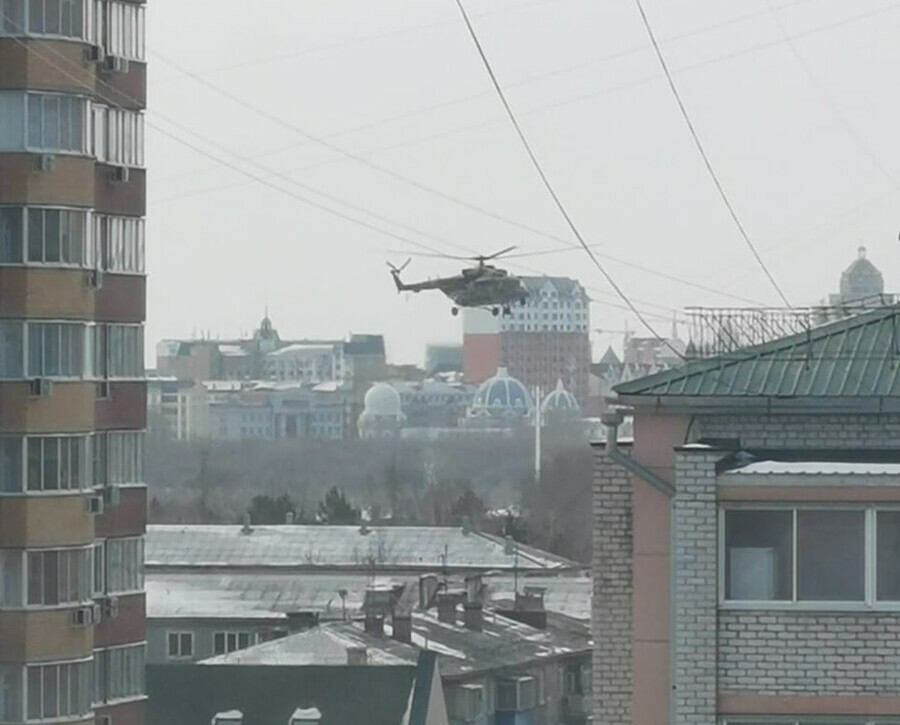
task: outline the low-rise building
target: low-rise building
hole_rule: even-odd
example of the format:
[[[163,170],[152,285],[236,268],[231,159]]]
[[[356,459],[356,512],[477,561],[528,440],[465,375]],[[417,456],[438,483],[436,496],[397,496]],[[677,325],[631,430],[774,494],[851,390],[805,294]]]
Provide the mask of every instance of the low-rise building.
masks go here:
[[[837,723],[844,725],[895,723],[900,709],[900,681],[897,677],[900,583],[900,403],[898,307],[883,307],[794,335],[698,360],[617,386],[617,403],[634,413],[634,444],[617,442],[617,416],[609,416],[607,443],[596,449],[594,496],[594,720],[605,725],[719,725]]]

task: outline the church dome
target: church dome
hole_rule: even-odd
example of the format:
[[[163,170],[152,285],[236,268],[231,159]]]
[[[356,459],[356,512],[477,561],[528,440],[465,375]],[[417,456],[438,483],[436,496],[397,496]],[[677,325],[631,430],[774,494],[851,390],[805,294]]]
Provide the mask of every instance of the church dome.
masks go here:
[[[485,381],[479,388],[475,394],[471,409],[473,414],[480,415],[501,415],[516,414],[527,415],[532,411],[533,407],[532,399],[524,385],[518,380],[510,376],[506,368],[500,367],[495,376]]]
[[[364,412],[374,416],[385,417],[392,417],[396,418],[402,415],[401,401],[399,392],[390,384],[381,382],[374,385],[368,390],[364,398]]]
[[[561,380],[559,380],[554,391],[545,397],[542,406],[542,411],[546,413],[567,413],[574,414],[580,412],[580,407],[574,395],[565,388]]]
[[[858,258],[841,274],[840,291],[841,301],[845,303],[876,297],[884,293],[884,283],[882,274],[867,258],[866,247],[860,246],[858,252]]]

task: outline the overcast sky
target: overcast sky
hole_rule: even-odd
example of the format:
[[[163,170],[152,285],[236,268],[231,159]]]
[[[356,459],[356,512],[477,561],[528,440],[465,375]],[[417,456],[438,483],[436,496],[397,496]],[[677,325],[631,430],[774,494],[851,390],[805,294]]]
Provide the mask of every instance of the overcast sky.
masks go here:
[[[154,0],[148,6],[149,89],[148,138],[148,350],[160,337],[184,337],[204,329],[225,338],[256,327],[266,306],[283,337],[341,337],[350,332],[384,332],[392,361],[422,363],[425,343],[461,340],[460,322],[441,293],[398,297],[384,265],[419,245],[455,254],[493,251],[513,243],[528,253],[576,244],[532,170],[485,73],[452,0]],[[767,265],[793,305],[812,304],[836,289],[840,273],[864,243],[891,290],[898,290],[900,179],[899,0],[645,0],[645,6],[693,121],[732,201]],[[467,0],[477,31],[536,152],[579,227],[623,289],[668,334],[674,310],[690,305],[778,304],[778,298],[730,220],[696,152],[631,0]],[[582,252],[572,250],[522,260],[512,271],[574,276],[590,289],[593,327],[614,331],[639,326]],[[411,279],[455,272],[458,262],[417,257],[404,273]],[[623,261],[692,282],[716,293],[627,266]],[[328,207],[365,225],[330,214],[307,202]]]

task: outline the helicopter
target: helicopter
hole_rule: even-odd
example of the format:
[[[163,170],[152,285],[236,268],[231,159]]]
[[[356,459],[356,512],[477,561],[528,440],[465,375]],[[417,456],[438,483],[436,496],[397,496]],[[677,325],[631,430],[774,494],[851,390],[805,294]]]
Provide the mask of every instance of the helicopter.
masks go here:
[[[439,290],[452,300],[454,305],[451,309],[451,315],[457,316],[461,307],[490,309],[494,316],[511,314],[511,305],[517,303],[524,304],[528,296],[528,291],[521,279],[504,270],[487,263],[513,251],[516,247],[512,246],[489,255],[477,255],[469,257],[457,257],[449,255],[421,255],[478,262],[477,266],[464,268],[459,275],[413,283],[404,283],[399,276],[412,260],[408,259],[399,267],[387,262],[398,292],[412,292],[417,293],[428,290]]]

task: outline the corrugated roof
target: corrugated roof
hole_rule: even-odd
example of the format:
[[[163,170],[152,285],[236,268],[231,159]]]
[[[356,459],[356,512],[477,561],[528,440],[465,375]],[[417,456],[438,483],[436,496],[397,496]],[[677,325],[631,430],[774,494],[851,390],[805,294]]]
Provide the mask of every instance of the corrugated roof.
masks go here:
[[[900,475],[900,464],[892,463],[836,462],[822,461],[789,462],[779,461],[760,461],[729,472],[730,475],[786,475],[841,476],[856,475],[867,476]]]
[[[818,397],[879,397],[900,395],[900,322],[897,318],[900,306],[889,306],[761,345],[707,359],[689,362],[679,367],[620,384],[614,390],[621,396],[669,396]]]
[[[405,570],[432,571],[446,566],[450,570],[511,570],[516,567],[522,570],[554,570],[578,568],[576,564],[561,557],[527,546],[517,545],[518,556],[507,554],[504,540],[477,532],[465,533],[460,527],[372,527],[364,530],[355,526],[312,526],[290,525],[252,527],[252,532],[245,534],[239,525],[154,525],[146,529],[146,567],[292,568],[325,571],[330,569]]]

